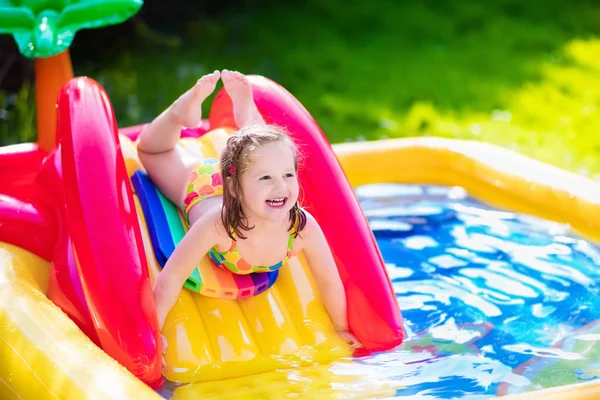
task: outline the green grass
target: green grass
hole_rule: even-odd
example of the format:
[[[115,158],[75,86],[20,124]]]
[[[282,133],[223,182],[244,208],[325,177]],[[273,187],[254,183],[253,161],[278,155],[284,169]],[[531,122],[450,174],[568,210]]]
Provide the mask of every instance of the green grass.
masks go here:
[[[35,95],[30,83],[26,82],[16,95],[14,100],[10,99],[8,94],[0,91],[0,146],[8,145],[16,143],[31,142],[36,141],[35,114]],[[10,103],[14,104],[11,112],[6,111],[1,105]]]
[[[149,121],[206,72],[224,68],[266,76],[280,83],[299,99],[315,118],[332,142],[414,136],[437,136],[485,141],[505,146],[546,162],[587,175],[600,174],[600,8],[591,1],[567,2],[555,0],[517,1],[434,0],[402,2],[387,0],[361,2],[305,0],[301,2],[264,6],[259,10],[247,10],[210,20],[198,20],[182,24],[179,36],[156,41],[156,32],[141,30],[123,46],[106,49],[108,56],[75,64],[76,73],[91,75],[103,84],[112,100],[120,127]]]

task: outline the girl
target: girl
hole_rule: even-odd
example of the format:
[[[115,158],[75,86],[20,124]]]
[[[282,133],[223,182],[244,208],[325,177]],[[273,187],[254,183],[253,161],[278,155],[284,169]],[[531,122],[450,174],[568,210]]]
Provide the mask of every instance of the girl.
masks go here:
[[[348,330],[345,292],[332,255],[323,233],[315,219],[298,205],[299,184],[297,179],[298,161],[294,142],[279,129],[265,124],[256,107],[248,79],[240,73],[224,70],[221,75],[218,70],[201,78],[194,87],[185,93],[145,128],[140,137],[138,145],[139,157],[150,177],[161,192],[176,204],[181,204],[191,227],[158,276],[154,290],[159,323],[162,330],[167,314],[175,303],[185,281],[202,257],[208,253],[216,261],[233,257],[240,269],[256,266],[273,266],[303,250],[323,298],[324,305],[341,336],[353,347],[361,347],[360,343]],[[182,126],[193,127],[200,123],[202,102],[213,92],[220,75],[225,89],[232,99],[235,122],[241,129],[229,138],[218,165],[216,160],[185,159],[176,146]]]

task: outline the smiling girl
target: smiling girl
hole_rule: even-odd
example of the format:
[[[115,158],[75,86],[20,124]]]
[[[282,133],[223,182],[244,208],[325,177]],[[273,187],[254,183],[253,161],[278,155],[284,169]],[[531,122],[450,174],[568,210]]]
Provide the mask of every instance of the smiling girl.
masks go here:
[[[222,74],[217,71],[201,78],[194,87],[184,94],[144,129],[138,143],[139,156],[149,176],[161,192],[176,204],[181,204],[190,227],[159,275],[154,289],[158,318],[161,330],[169,310],[173,307],[186,280],[203,256],[208,254],[217,266],[239,274],[271,271],[282,267],[289,258],[303,250],[323,299],[324,305],[341,336],[353,347],[361,347],[360,343],[348,330],[347,304],[343,285],[326,239],[317,221],[299,205],[298,158],[295,143],[279,128],[265,124],[256,107],[248,79],[240,73],[224,70]],[[214,90],[220,76],[232,101],[235,121],[242,128],[230,137],[219,159],[191,159],[184,157],[176,145],[182,127],[195,127],[201,121],[201,104]]]

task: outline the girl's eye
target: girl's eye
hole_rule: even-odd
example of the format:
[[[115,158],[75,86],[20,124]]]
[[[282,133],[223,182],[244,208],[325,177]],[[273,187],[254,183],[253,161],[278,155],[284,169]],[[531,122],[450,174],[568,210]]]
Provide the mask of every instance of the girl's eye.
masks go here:
[[[285,175],[286,178],[290,178],[295,176],[294,175],[293,173],[289,173]]]
[[[270,176],[264,176],[259,179],[261,180],[266,180],[270,179]]]

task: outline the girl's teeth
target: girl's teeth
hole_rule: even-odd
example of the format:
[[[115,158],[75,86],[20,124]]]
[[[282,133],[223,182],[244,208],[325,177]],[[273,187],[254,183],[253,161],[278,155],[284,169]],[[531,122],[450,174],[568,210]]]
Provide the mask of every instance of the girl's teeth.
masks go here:
[[[285,202],[285,198],[280,198],[276,199],[270,199],[266,201],[269,205],[277,206],[281,206]]]

